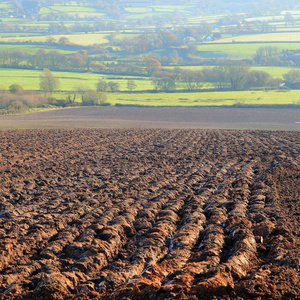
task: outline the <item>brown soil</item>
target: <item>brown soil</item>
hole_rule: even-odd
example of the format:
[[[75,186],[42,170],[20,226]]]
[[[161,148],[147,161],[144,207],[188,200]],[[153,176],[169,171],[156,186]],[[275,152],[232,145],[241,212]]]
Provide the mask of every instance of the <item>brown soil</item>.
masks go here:
[[[78,129],[74,130],[25,130],[0,132],[0,298],[7,299],[300,299],[300,171],[300,133],[284,131],[184,130],[134,130]]]
[[[72,108],[18,115],[14,115],[0,116],[0,129],[56,129],[61,128],[65,129],[78,128],[137,128],[196,129],[249,129],[272,130],[300,130],[300,109],[292,108],[239,108],[199,107],[188,108],[188,107],[177,108],[167,107],[149,107],[145,108],[141,107],[83,107],[79,108]]]

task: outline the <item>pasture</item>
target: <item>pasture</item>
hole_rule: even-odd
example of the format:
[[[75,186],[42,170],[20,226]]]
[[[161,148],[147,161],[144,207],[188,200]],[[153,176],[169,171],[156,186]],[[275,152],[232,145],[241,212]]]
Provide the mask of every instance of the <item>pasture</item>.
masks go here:
[[[244,35],[229,37],[218,40],[218,43],[243,42],[259,42],[263,43],[270,42],[298,42],[299,44],[300,38],[300,32],[275,32],[273,33],[254,34],[252,35]]]
[[[85,46],[87,46],[95,44],[103,44],[108,43],[110,34],[111,33],[107,32],[106,33],[102,33],[76,34],[69,34],[53,35],[52,37],[56,43],[57,42],[58,42],[61,37],[67,37],[70,42],[70,43]],[[43,36],[21,37],[4,37],[0,38],[0,42],[11,43],[19,43],[31,41],[33,43],[44,43],[49,39],[49,35],[41,35]]]
[[[16,51],[24,51],[30,54],[34,54],[40,49],[44,49],[48,51],[55,50],[59,51],[62,54],[66,54],[74,52],[72,50],[68,50],[58,49],[56,45],[38,44],[27,45],[21,44],[8,44],[4,43],[6,44],[0,44],[0,51],[4,51],[3,50],[11,52]]]
[[[125,77],[106,75],[98,74],[86,72],[85,73],[67,72],[52,72],[53,75],[59,78],[60,84],[60,91],[74,91],[78,88],[81,88],[85,90],[94,89],[96,88],[96,84],[100,78],[110,81],[118,82],[122,91],[127,91],[127,79],[133,78],[130,76],[125,76]],[[21,84],[24,89],[29,90],[39,90],[40,77],[42,70],[11,69],[5,68],[0,68],[0,78],[1,86],[6,89],[12,84],[16,83]],[[140,77],[140,79],[135,81],[137,85],[137,90],[148,90],[153,88],[150,80],[145,77]]]
[[[94,49],[87,47],[96,44],[102,44],[103,48],[108,47],[106,53],[111,56],[111,60],[99,58],[99,62],[106,64],[106,60],[120,63],[128,55],[123,51],[120,41],[134,37],[142,32],[149,33],[155,33],[159,30],[172,26],[176,35],[176,26],[184,23],[185,26],[196,25],[206,22],[216,25],[220,19],[226,18],[227,14],[220,13],[214,15],[210,14],[198,13],[199,4],[194,1],[178,5],[172,3],[161,5],[151,5],[145,6],[132,2],[119,10],[121,17],[113,19],[107,11],[73,1],[69,1],[42,7],[38,13],[42,17],[35,22],[30,22],[26,17],[22,19],[19,14],[2,19],[2,23],[17,24],[28,27],[28,32],[9,32],[0,34],[0,49],[9,51],[22,50],[32,54],[42,48],[49,50],[55,49],[65,54],[74,52],[69,50],[58,50],[59,45],[55,45],[61,37],[67,37],[70,43],[76,45],[76,51],[84,47],[90,51],[92,60],[99,55],[93,53]],[[111,74],[98,74],[86,72],[52,72],[60,80],[60,88],[52,95],[57,98],[64,99],[79,89],[87,90],[96,88],[96,83],[100,78],[119,83],[120,93],[108,93],[109,102],[113,104],[163,106],[229,106],[237,104],[254,105],[285,105],[296,104],[300,102],[297,91],[273,91],[191,92],[182,92],[183,86],[182,82],[177,82],[177,91],[172,93],[152,92],[153,86],[150,78],[139,76],[135,78],[136,88],[133,93],[128,93],[127,80],[132,76],[118,76]],[[277,16],[257,16],[245,21],[269,21],[279,32],[234,36],[221,31],[225,28],[214,29],[213,33],[220,31],[224,38],[211,42],[198,44],[193,58],[212,59],[251,59],[259,48],[266,45],[277,47],[280,52],[284,49],[293,50],[300,49],[300,31],[296,26],[286,28],[287,32],[280,32],[284,25],[284,13]],[[1,68],[0,73],[1,87],[7,89],[12,84],[19,83],[27,90],[39,90],[39,86],[41,70],[9,69]],[[119,26],[120,31],[103,31],[95,33],[57,34],[47,35],[48,30],[51,25],[62,24],[71,30],[77,19],[83,24],[93,25],[97,18],[104,22],[113,21]],[[291,69],[290,67],[267,66],[254,66],[250,69],[264,71],[275,77],[281,77]],[[148,50],[131,54],[130,61],[136,60],[139,64],[144,55],[170,55],[170,49]],[[178,23],[173,25],[167,22],[161,27],[152,22],[139,22],[142,18],[155,16],[165,18],[176,16]],[[64,14],[69,17],[62,21],[55,18],[50,21],[47,20],[47,15],[52,13],[60,15]],[[202,69],[202,66],[190,65],[177,66],[183,69],[196,70]],[[0,7],[11,8],[9,2],[2,2]],[[213,88],[212,84],[205,83],[203,89]],[[52,45],[48,44],[50,37],[55,41]],[[245,14],[236,14],[240,17],[245,17]],[[182,49],[187,46],[181,45]],[[173,66],[165,68],[172,69]],[[188,58],[185,63],[189,63]]]
[[[217,106],[242,104],[243,105],[285,105],[300,104],[300,98],[299,91],[295,90],[272,90],[244,91],[182,92],[179,88],[177,92],[168,93],[160,92],[147,92],[154,88],[149,78],[143,77],[139,80],[135,80],[137,87],[134,93],[128,93],[127,84],[127,79],[133,78],[129,76],[123,77],[90,73],[62,72],[52,72],[55,76],[59,78],[60,84],[59,90],[52,95],[58,99],[67,99],[69,94],[79,89],[85,90],[96,89],[96,85],[99,79],[110,81],[118,82],[120,87],[120,92],[112,93],[108,93],[108,101],[112,104],[158,106]],[[24,89],[39,91],[39,86],[41,70],[0,69],[1,88],[7,89],[11,84],[20,83]],[[285,73],[290,69],[286,68],[277,68],[275,73],[278,75]],[[268,71],[267,67],[258,67],[254,69]]]
[[[260,47],[267,46],[277,47],[280,52],[285,49],[292,50],[300,49],[300,41],[297,43],[288,43],[290,42],[282,43],[269,43],[265,45],[261,43],[222,43],[224,40],[218,40],[218,44],[214,43],[204,43],[197,46],[197,56],[205,58],[213,58],[217,57],[222,58],[237,59],[241,59],[252,58],[253,56]]]
[[[26,70],[12,69],[8,69],[0,68],[0,75],[1,85],[6,89],[12,84],[16,83],[21,84],[24,89],[31,90],[39,90],[39,86],[40,76],[42,72],[41,70]],[[96,74],[89,73],[57,72],[52,72],[54,76],[58,77],[60,82],[61,89],[65,91],[68,90],[73,90],[77,87],[83,87],[89,89],[95,89],[96,83],[101,76]]]
[[[178,92],[172,93],[136,93],[132,94],[122,93],[108,93],[108,102],[113,105],[117,104],[130,105],[155,106],[221,106],[244,105],[300,105],[300,98],[299,91],[293,90],[285,91],[287,90],[267,90],[263,91],[231,91],[209,92],[202,92],[182,93]]]
[[[69,16],[73,16],[78,18],[84,18],[93,16],[102,17],[102,18],[105,16],[104,13],[100,12],[96,9],[92,7],[81,6],[75,5],[56,5],[52,6],[42,7],[40,11],[39,12],[40,15],[44,16],[53,13],[64,13],[68,15]]]

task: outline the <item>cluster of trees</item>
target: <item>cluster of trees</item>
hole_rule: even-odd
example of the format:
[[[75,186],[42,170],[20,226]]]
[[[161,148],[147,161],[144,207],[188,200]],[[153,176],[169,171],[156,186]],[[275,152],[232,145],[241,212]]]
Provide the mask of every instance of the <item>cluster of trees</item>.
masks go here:
[[[126,52],[130,54],[148,52],[148,51],[164,49],[169,49],[172,47],[178,47],[190,42],[190,38],[194,41],[201,41],[207,35],[211,34],[214,28],[208,23],[203,23],[198,26],[184,27],[175,27],[168,30],[162,29],[155,33],[144,33],[137,36],[131,39],[117,39],[113,41],[113,44],[120,46]]]
[[[34,55],[20,50],[14,51],[0,50],[0,66],[5,67],[41,69],[47,68],[52,70],[87,71],[126,74],[151,74],[156,69],[161,67],[161,63],[156,59],[145,56],[141,62],[134,59],[128,59],[120,60],[116,57],[105,54],[98,55],[94,55],[91,49],[92,54],[90,55],[84,50],[82,50],[68,54],[63,54],[57,50],[46,51],[45,49],[39,49]],[[174,50],[170,52],[170,57],[160,57],[163,64],[176,63],[179,58],[178,53]],[[68,44],[68,39],[62,36],[59,40],[59,44]],[[106,61],[104,65],[103,60]]]
[[[171,92],[175,90],[178,85],[188,91],[193,91],[200,90],[206,82],[213,83],[216,89],[227,89],[238,90],[267,87],[278,87],[282,80],[274,78],[267,73],[262,71],[249,71],[249,66],[232,64],[226,64],[221,66],[212,68],[206,68],[197,71],[183,70],[179,68],[175,68],[172,72],[162,71],[156,72],[152,78],[152,83],[155,91]],[[60,87],[59,79],[53,75],[49,69],[45,69],[40,76],[40,90],[44,92],[44,96],[38,93],[24,90],[20,84],[12,84],[8,90],[0,89],[0,107],[1,113],[20,112],[33,108],[40,107],[44,107],[50,104],[57,104],[51,97],[47,97]],[[111,105],[107,101],[107,96],[106,92],[115,92],[119,91],[119,83],[112,81],[106,81],[100,78],[96,85],[96,90],[89,90],[78,87],[73,93],[72,98],[70,93],[67,102],[58,102],[64,105],[72,105],[76,100],[79,94],[81,97],[82,105],[103,105],[101,106]],[[300,70],[292,70],[283,75],[286,86],[292,88],[300,88]],[[127,79],[127,89],[131,92],[138,87],[133,79]]]
[[[29,91],[24,91],[21,85],[17,84],[12,84],[8,91],[2,88],[0,90],[0,113],[3,114],[19,112],[23,112],[33,108],[43,107],[47,106],[49,102],[47,98],[35,92]]]
[[[290,70],[289,72],[283,75],[283,77],[285,81],[285,85],[290,88],[295,88],[300,89],[300,71],[298,70]]]
[[[107,95],[104,93],[99,91],[89,90],[85,92],[82,97],[82,104],[86,106],[92,106],[99,105],[103,106],[108,105],[110,104],[107,102]]]
[[[87,56],[84,50],[70,54],[63,54],[56,50],[52,50],[48,52],[44,49],[39,49],[35,54],[31,54],[20,50],[11,52],[4,50],[0,51],[0,62],[1,66],[6,67],[17,67],[40,68],[58,69],[75,70],[89,70],[90,62],[90,57]],[[63,43],[65,39],[61,38],[61,43]]]
[[[243,34],[264,33],[268,33],[276,31],[276,27],[267,22],[260,22],[257,21],[253,22],[244,22],[243,24],[239,23],[235,25],[226,26],[222,26],[221,31],[222,34],[229,34],[236,35]]]
[[[82,50],[72,53],[64,54],[57,50],[46,51],[45,49],[39,49],[34,55],[21,50],[14,51],[0,50],[0,66],[4,67],[42,69],[77,71],[88,71],[105,73],[110,74],[143,75],[147,74],[151,76],[164,66],[171,65],[189,64],[198,65],[219,65],[226,64],[227,60],[207,59],[197,59],[192,56],[197,50],[196,46],[190,45],[186,48],[172,48],[161,56],[157,54],[153,56],[144,55],[138,60],[130,57],[122,58],[105,53],[100,49]],[[255,65],[279,65],[300,66],[300,50],[279,50],[277,46],[269,46],[263,46],[258,49],[252,59],[245,60],[248,64]],[[63,36],[58,40],[58,44],[63,46],[71,44],[67,38]],[[145,45],[141,40],[141,47]]]
[[[165,92],[174,91],[178,85],[186,91],[196,91],[201,89],[207,83],[213,84],[216,89],[243,90],[258,88],[270,88],[279,87],[284,81],[279,78],[274,78],[269,74],[263,71],[255,70],[250,71],[248,65],[244,64],[238,64],[233,62],[210,68],[206,68],[195,71],[176,68],[172,71],[168,70],[160,70],[153,74],[152,79],[152,83],[155,91],[161,91]],[[107,81],[103,79],[99,79],[96,85],[95,91],[78,88],[74,93],[73,100],[69,96],[69,101],[74,102],[77,94],[80,94],[83,104],[88,105],[105,105],[107,100],[106,92],[120,92],[120,86],[118,82],[114,81]],[[52,94],[54,90],[59,87],[59,79],[52,75],[51,70],[45,69],[40,77],[40,88],[45,94],[49,93]],[[292,88],[300,88],[300,71],[296,70],[292,70],[283,75],[286,86]],[[137,88],[137,86],[134,79],[127,79],[127,89],[131,92]]]
[[[159,72],[155,73],[152,79],[152,82],[156,91],[171,91],[176,89],[176,85],[180,84],[185,90],[190,91],[200,90],[206,82],[213,84],[216,89],[244,90],[247,89],[267,87],[277,87],[282,83],[282,79],[278,78],[274,78],[266,72],[254,70],[250,71],[248,65],[240,63],[239,64],[232,62],[215,67],[202,69],[197,71],[183,70],[179,68],[175,68],[174,72]]]
[[[81,88],[77,88],[73,95],[73,99],[69,94],[68,102],[70,102],[65,104],[70,104],[75,102],[77,93],[78,94],[82,95],[81,96],[82,105],[108,105],[107,99],[107,95],[103,92],[99,90],[96,91],[92,90],[86,90]],[[60,84],[59,79],[53,75],[51,71],[48,69],[44,69],[41,75],[40,76],[40,90],[44,92],[45,93],[45,97],[50,93],[51,96],[53,92],[59,88]]]
[[[83,33],[81,32],[88,33],[93,33],[99,31],[118,31],[118,27],[116,23],[112,22],[104,22],[100,20],[95,20],[97,21],[87,23],[81,22],[77,22],[70,26],[65,26],[64,22],[54,23],[50,23],[47,30],[43,32],[49,34],[66,34],[79,33],[77,32]],[[42,21],[51,21],[56,20],[55,15],[56,14],[51,14],[46,17],[43,18],[47,19]],[[78,21],[78,18],[74,17],[75,18],[73,19]]]
[[[97,81],[96,90],[99,92],[108,92],[106,91],[114,92],[118,92],[120,89],[119,83],[114,81],[108,81],[108,82],[104,80],[100,79],[99,79],[98,83]]]
[[[300,49],[298,50],[289,50],[287,49],[280,51],[277,46],[261,46],[256,52],[253,58],[254,62],[261,65],[292,65],[299,66],[300,64]]]
[[[108,81],[101,79],[99,79],[96,85],[96,90],[99,92],[116,92],[120,91],[120,86],[118,82],[114,81]],[[128,79],[127,82],[127,90],[131,92],[137,88],[137,85],[133,79]]]

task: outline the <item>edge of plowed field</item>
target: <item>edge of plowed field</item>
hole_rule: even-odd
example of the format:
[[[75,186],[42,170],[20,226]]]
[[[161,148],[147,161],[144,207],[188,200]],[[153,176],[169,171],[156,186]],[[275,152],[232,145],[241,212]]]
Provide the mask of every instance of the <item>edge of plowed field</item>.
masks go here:
[[[205,129],[250,129],[273,130],[300,130],[300,109],[286,108],[221,108],[215,107],[187,108],[157,108],[149,107],[145,108],[137,107],[83,107],[79,108],[72,108],[15,115],[6,115],[0,117],[0,130],[6,129],[65,128],[156,128],[196,129],[198,128]]]

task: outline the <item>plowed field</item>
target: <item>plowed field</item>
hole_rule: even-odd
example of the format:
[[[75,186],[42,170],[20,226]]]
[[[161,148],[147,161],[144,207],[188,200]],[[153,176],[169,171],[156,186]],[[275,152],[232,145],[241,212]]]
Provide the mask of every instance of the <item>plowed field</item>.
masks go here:
[[[0,132],[0,294],[0,299],[300,299],[299,267],[300,260],[300,133],[284,131],[186,130],[122,130],[78,129],[74,130],[25,130]]]

